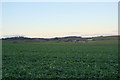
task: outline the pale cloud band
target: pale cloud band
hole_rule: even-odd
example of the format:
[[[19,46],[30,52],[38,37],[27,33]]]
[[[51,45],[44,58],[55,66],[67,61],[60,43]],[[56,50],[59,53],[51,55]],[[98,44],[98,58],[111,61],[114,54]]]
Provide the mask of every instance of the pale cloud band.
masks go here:
[[[3,2],[119,2],[119,0],[0,0]]]

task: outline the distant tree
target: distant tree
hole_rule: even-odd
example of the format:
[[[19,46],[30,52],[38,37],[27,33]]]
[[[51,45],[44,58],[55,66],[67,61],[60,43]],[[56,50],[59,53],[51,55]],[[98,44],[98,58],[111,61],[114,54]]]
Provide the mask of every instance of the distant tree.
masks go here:
[[[54,40],[58,40],[60,38],[55,37]]]

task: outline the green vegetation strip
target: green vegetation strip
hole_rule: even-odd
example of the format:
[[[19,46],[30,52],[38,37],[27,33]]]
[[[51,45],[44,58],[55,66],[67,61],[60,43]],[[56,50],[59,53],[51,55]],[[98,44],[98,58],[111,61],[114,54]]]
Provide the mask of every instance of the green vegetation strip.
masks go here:
[[[105,42],[101,41],[103,42],[87,43],[46,43],[48,42],[40,43],[15,43],[3,42],[2,47],[3,45],[2,58],[2,64],[3,62],[2,70],[3,74],[2,75],[3,79],[14,78],[38,78],[93,78],[117,78],[118,76],[118,47],[116,41],[111,42],[107,41]]]

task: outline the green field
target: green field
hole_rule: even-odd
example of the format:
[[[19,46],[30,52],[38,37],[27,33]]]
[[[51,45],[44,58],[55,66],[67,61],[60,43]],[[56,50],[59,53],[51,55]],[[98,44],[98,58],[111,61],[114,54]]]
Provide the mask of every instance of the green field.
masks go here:
[[[39,78],[93,78],[117,78],[118,76],[118,45],[116,40],[105,40],[103,41],[96,41],[92,43],[68,43],[58,42],[60,43],[54,42],[46,42],[42,43],[38,42],[31,42],[26,43],[22,42],[17,43],[3,42],[2,49],[2,75],[3,79],[10,78],[34,78],[32,79]]]

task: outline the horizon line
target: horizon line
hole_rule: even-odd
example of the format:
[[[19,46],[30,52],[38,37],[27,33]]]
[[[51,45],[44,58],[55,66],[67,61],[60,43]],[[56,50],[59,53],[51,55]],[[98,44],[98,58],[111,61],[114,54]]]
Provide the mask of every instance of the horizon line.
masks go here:
[[[0,39],[5,38],[20,37],[33,38],[55,38],[68,37],[73,36],[86,38],[93,37],[106,36],[120,36],[119,34],[113,34],[109,35],[99,35],[89,36],[91,35],[87,36],[82,36],[74,35],[62,36],[50,37],[30,37],[22,35],[15,35],[3,37],[0,37]]]

